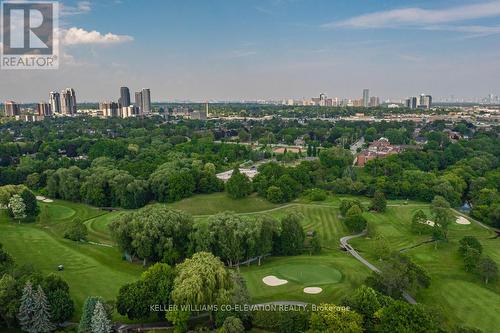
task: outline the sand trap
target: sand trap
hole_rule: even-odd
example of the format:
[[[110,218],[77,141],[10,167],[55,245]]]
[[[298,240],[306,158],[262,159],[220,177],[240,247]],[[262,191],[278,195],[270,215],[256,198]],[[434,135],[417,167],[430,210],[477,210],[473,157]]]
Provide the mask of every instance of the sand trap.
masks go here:
[[[41,201],[45,200],[46,198],[43,196],[36,196],[36,200]]]
[[[456,223],[459,224],[464,225],[468,225],[472,223],[467,219],[461,216],[458,216],[456,220]]]
[[[424,222],[421,223],[424,224],[434,227],[435,226],[435,222],[431,221],[432,220],[428,220]]]
[[[262,280],[266,285],[271,286],[278,286],[286,284],[289,281],[281,279],[280,279],[275,276],[267,276],[262,279]]]
[[[308,287],[303,289],[303,292],[309,294],[318,294],[322,292],[322,288],[316,287]]]
[[[51,199],[47,199],[49,198],[42,200],[44,203],[51,203],[54,201]]]

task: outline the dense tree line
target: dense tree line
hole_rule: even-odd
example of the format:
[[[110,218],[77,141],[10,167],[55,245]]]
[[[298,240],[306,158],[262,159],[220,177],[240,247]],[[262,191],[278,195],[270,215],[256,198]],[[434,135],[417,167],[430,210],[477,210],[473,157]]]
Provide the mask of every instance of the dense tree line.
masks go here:
[[[259,261],[268,254],[287,255],[296,255],[302,253],[304,249],[305,234],[300,223],[301,219],[298,215],[292,214],[287,215],[279,220],[269,217],[244,217],[228,212],[222,213],[209,217],[207,221],[194,224],[191,216],[185,213],[167,208],[163,205],[156,204],[147,206],[134,212],[122,214],[111,223],[110,228],[115,239],[121,250],[128,254],[132,258],[142,259],[145,265],[148,262],[165,262],[171,264],[181,261],[193,253],[203,251],[210,252],[220,258],[229,266],[235,266],[242,262],[253,259]]]

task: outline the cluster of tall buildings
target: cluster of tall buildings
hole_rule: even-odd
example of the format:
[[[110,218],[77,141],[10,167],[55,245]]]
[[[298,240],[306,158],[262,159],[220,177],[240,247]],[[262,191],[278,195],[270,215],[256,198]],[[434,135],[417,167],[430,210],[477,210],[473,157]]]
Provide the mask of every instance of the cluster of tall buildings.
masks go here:
[[[67,88],[59,92],[53,91],[49,93],[49,102],[41,102],[35,105],[35,109],[21,109],[21,105],[11,100],[4,102],[5,115],[9,117],[15,117],[29,121],[44,119],[42,117],[61,116],[73,116],[77,114],[77,106],[76,93],[73,88]],[[152,110],[150,89],[145,88],[140,91],[135,93],[135,103],[131,102],[129,87],[120,87],[120,96],[118,103],[114,102],[107,102],[99,103],[99,110],[80,110],[80,112],[103,117],[120,117],[124,118],[147,114],[150,114]]]
[[[421,94],[419,97],[409,97],[405,102],[405,106],[410,109],[431,109],[432,105],[432,96],[430,95]]]
[[[135,93],[135,103],[131,103],[130,91],[128,87],[120,87],[120,96],[117,102],[103,102],[99,104],[99,109],[96,116],[106,117],[104,118],[113,117],[118,117],[125,118],[150,114],[152,110],[151,107],[151,98],[150,89],[145,88],[140,91]]]
[[[284,100],[282,104],[291,106],[295,105],[306,106],[320,106],[343,107],[377,107],[380,105],[380,101],[378,97],[374,96],[370,96],[369,89],[364,89],[362,95],[362,99],[350,99],[328,98],[325,94],[321,94],[317,97],[309,99],[304,99],[299,101],[291,99]]]
[[[71,88],[67,88],[60,92],[49,92],[49,103],[45,102],[41,102],[36,105],[35,114],[31,116],[40,117],[49,117],[55,115],[55,114],[72,116],[76,114],[77,108],[76,95],[75,90]],[[5,115],[9,117],[21,116],[21,108],[19,104],[14,101],[5,101]]]

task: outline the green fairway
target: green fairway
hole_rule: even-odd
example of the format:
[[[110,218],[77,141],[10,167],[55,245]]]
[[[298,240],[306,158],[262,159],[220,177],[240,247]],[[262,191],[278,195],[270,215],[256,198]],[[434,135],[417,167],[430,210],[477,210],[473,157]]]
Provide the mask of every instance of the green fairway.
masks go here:
[[[465,272],[462,259],[458,253],[458,241],[465,236],[474,236],[478,238],[484,247],[484,253],[500,264],[500,239],[492,239],[493,233],[474,223],[466,226],[453,223],[449,225],[448,242],[438,244],[437,249],[434,243],[424,244],[410,249],[405,252],[417,263],[426,269],[430,276],[432,281],[429,289],[420,291],[416,300],[440,310],[451,323],[458,323],[468,326],[477,327],[487,332],[493,332],[495,327],[500,325],[497,308],[500,303],[500,281],[492,282],[486,285],[474,274]],[[400,250],[419,243],[431,237],[412,234],[410,227],[412,214],[421,207],[405,206],[400,207],[389,207],[385,214],[367,213],[366,216],[375,228],[375,233],[382,236],[387,240],[392,250]],[[376,259],[372,250],[375,242],[374,238],[357,238],[350,242],[364,256],[369,260],[376,263]],[[422,209],[428,214],[428,209]]]
[[[116,211],[114,212],[110,212],[85,221],[84,223],[87,227],[89,233],[88,237],[89,241],[91,241],[99,243],[112,245],[113,243],[109,228],[109,225],[115,218],[124,213],[123,211]]]
[[[257,212],[274,208],[279,207],[279,205],[273,204],[262,198],[254,194],[246,198],[236,200],[231,198],[225,193],[213,193],[215,194],[198,195],[173,203],[166,204],[171,208],[185,211],[193,215],[211,215],[226,211],[231,211],[239,213],[246,213]]]
[[[83,205],[58,201],[54,203],[44,203],[40,205],[42,210],[40,216],[48,219],[32,224],[18,224],[11,222],[4,209],[0,211],[0,241],[18,264],[31,264],[37,269],[46,274],[53,273],[60,275],[70,285],[70,293],[76,304],[77,311],[74,318],[78,318],[81,308],[86,297],[94,295],[101,296],[108,300],[112,300],[116,297],[118,290],[123,284],[136,280],[143,270],[141,266],[123,261],[121,253],[115,248],[74,242],[63,238],[64,226],[77,216],[82,220],[102,214],[100,210]],[[60,264],[64,265],[64,271],[58,272],[56,267]]]

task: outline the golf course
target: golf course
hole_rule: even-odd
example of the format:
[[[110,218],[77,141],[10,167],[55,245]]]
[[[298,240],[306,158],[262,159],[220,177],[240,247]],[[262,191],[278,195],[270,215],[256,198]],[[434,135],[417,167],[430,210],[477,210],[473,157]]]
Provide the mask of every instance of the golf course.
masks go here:
[[[291,212],[297,212],[303,216],[302,222],[305,230],[318,233],[323,248],[321,254],[286,257],[265,257],[261,264],[242,265],[239,269],[245,279],[254,304],[272,301],[291,301],[339,303],[344,297],[360,286],[371,272],[367,267],[346,252],[340,249],[339,238],[350,234],[341,221],[339,207],[341,200],[347,197],[331,196],[321,202],[311,202],[301,199],[285,205],[272,204],[261,198],[254,196],[239,200],[230,199],[223,193],[200,195],[167,205],[172,208],[183,210],[193,215],[196,221],[201,221],[218,212],[229,211],[247,215],[267,214],[279,217]],[[6,210],[0,210],[0,242],[19,264],[31,264],[42,272],[59,274],[67,281],[79,315],[84,299],[89,295],[98,295],[110,300],[115,298],[120,286],[137,279],[143,270],[141,265],[127,262],[114,244],[108,226],[122,211],[105,211],[86,205],[57,200],[53,202],[39,202],[41,210],[37,223],[17,224],[8,217]],[[411,216],[419,209],[429,213],[429,204],[416,202],[389,201],[386,213],[365,212],[364,215],[371,225],[369,236],[352,239],[349,244],[365,258],[376,266],[378,260],[374,253],[377,238],[383,238],[393,252],[402,250],[416,262],[427,270],[432,280],[430,288],[423,290],[414,296],[417,301],[435,307],[446,316],[446,320],[482,329],[488,333],[500,325],[497,308],[500,303],[500,285],[498,281],[486,284],[474,275],[466,272],[458,252],[458,241],[465,236],[475,236],[480,240],[487,255],[500,264],[500,239],[493,237],[494,233],[474,222],[468,225],[452,224],[449,229],[449,242],[427,243],[431,236],[411,233]],[[89,232],[89,243],[78,243],[63,238],[64,231],[68,223],[77,217],[85,224]],[[272,276],[283,283],[275,286],[264,283],[263,278]],[[368,206],[370,199],[359,197],[364,206]],[[318,293],[306,293],[304,288],[313,288]],[[64,271],[57,271],[57,265],[64,265]]]

